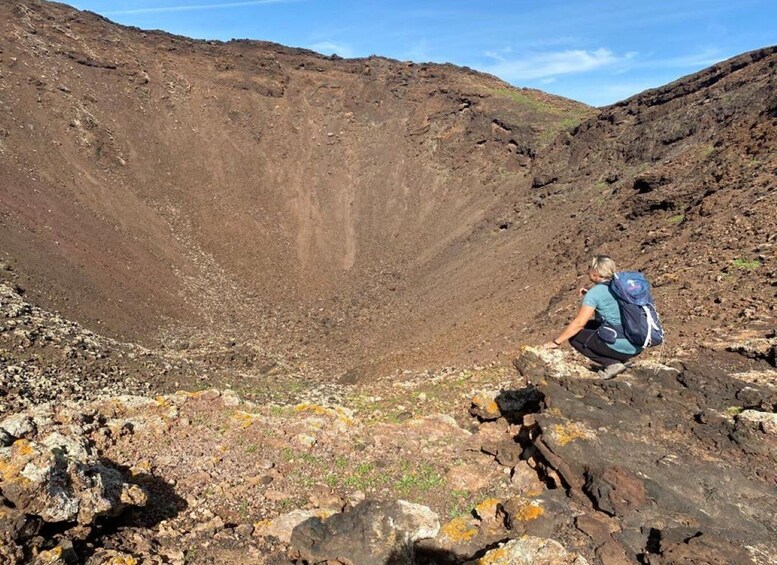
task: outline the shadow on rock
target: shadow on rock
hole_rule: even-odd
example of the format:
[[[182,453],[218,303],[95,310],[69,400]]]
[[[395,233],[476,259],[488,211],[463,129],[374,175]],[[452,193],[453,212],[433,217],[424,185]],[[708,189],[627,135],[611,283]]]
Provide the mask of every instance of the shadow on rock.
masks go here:
[[[128,481],[143,488],[149,497],[146,506],[128,509],[117,519],[112,522],[117,527],[137,527],[150,528],[155,526],[162,521],[175,517],[188,506],[187,502],[175,492],[174,487],[163,478],[157,475],[142,473],[133,475],[128,467],[104,461],[104,463],[118,469],[123,475],[131,477]]]
[[[521,389],[503,391],[494,399],[501,414],[509,424],[515,424],[519,425],[523,424],[524,416],[535,413],[540,412],[544,405],[545,394],[533,384]]]

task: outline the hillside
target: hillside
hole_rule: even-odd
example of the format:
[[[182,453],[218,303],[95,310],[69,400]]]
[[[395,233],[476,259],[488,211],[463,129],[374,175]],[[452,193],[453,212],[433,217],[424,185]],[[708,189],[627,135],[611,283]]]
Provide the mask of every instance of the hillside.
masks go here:
[[[561,136],[536,160],[533,185],[547,212],[564,218],[566,235],[553,239],[553,262],[579,264],[595,249],[630,258],[653,277],[666,319],[682,342],[695,345],[732,330],[774,328],[776,286],[775,245],[777,241],[777,191],[775,187],[777,132],[777,48],[772,47],[742,55],[658,89],[648,91],[607,108],[566,135]]]
[[[94,15],[43,2],[11,2],[2,4],[2,168],[3,248],[34,302],[58,310],[100,332],[147,343],[202,342],[216,334],[243,341],[256,340],[295,355],[310,354],[321,364],[346,369],[399,352],[426,351],[410,355],[416,361],[441,360],[455,348],[485,348],[471,341],[469,321],[483,313],[477,303],[493,291],[493,282],[515,263],[504,246],[505,200],[529,189],[531,159],[557,132],[594,113],[590,107],[534,91],[514,89],[494,78],[451,66],[407,64],[378,58],[346,61],[261,42],[204,42],[117,26]],[[513,233],[511,249],[531,248],[530,238]],[[502,288],[520,288],[524,275],[516,281]]]
[[[572,312],[575,297],[569,295],[591,252],[610,252],[628,268],[644,268],[655,281],[674,345],[692,346],[704,339],[710,317],[718,330],[772,324],[774,217],[774,48],[751,53],[600,111],[537,91],[514,89],[494,78],[448,65],[420,65],[377,58],[345,60],[261,42],[205,42],[118,26],[92,14],[43,2],[3,3],[0,161],[3,251],[32,301],[113,337],[169,347],[204,346],[236,339],[353,379],[402,366],[431,367],[452,363],[494,360],[528,336],[540,340]]]

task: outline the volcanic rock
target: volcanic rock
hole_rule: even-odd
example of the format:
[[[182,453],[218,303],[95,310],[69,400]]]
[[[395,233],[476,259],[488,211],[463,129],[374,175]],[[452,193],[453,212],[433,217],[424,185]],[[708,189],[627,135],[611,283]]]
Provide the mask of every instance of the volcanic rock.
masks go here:
[[[291,544],[300,554],[301,558],[314,563],[326,561],[344,563],[357,563],[365,565],[383,565],[387,562],[410,565],[413,561],[413,543],[419,540],[436,536],[440,529],[438,518],[429,508],[400,500],[392,503],[365,500],[357,505],[327,519],[312,518],[294,528],[291,537]]]
[[[519,539],[511,540],[487,552],[479,559],[467,562],[470,565],[585,565],[589,562],[578,554],[569,552],[559,543],[551,539],[546,539],[530,536],[524,536]]]

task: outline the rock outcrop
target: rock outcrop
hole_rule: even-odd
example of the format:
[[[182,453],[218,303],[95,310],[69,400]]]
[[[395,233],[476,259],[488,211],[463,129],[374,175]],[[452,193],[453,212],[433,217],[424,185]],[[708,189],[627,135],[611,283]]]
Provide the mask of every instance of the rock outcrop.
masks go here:
[[[437,516],[430,508],[400,500],[390,503],[366,500],[357,505],[327,519],[312,518],[297,526],[292,533],[291,542],[302,560],[312,563],[333,563],[371,565],[383,565],[390,562],[399,565],[411,565],[415,563],[414,546],[416,541],[435,537],[441,528]]]
[[[543,395],[543,410],[528,417],[520,440],[524,448],[524,457],[558,488],[563,489],[584,513],[577,518],[578,527],[587,532],[583,515],[605,515],[605,521],[617,525],[611,536],[630,559],[667,559],[672,552],[686,551],[691,539],[712,540],[734,554],[748,548],[748,562],[759,562],[764,551],[771,552],[777,521],[769,508],[777,502],[777,489],[774,484],[777,443],[769,431],[774,413],[732,410],[745,392],[752,388],[754,396],[768,398],[771,409],[776,389],[770,385],[754,386],[716,370],[680,363],[670,366],[638,363],[631,371],[613,381],[599,381],[593,372],[586,376],[566,361],[563,353],[526,348],[515,364],[537,392]],[[601,533],[597,539],[609,541],[609,534]]]
[[[141,507],[147,504],[147,493],[117,468],[107,465],[99,456],[91,440],[87,438],[88,431],[100,425],[93,422],[94,414],[72,413],[73,419],[68,424],[56,425],[51,411],[36,409],[31,412],[14,415],[0,422],[0,429],[7,445],[0,449],[0,538],[3,544],[6,559],[13,560],[23,555],[22,548],[29,554],[40,548],[38,535],[46,529],[77,532],[77,537],[85,538],[103,519],[117,516],[127,507]],[[45,562],[44,558],[38,555],[38,562]]]

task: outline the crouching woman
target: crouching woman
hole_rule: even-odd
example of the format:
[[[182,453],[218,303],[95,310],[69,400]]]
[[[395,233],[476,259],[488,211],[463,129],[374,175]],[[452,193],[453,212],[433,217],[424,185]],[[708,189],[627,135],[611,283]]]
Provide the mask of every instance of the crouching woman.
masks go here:
[[[598,374],[601,378],[608,379],[614,377],[628,368],[628,361],[643,350],[622,337],[618,337],[613,343],[606,343],[599,335],[599,330],[604,320],[617,327],[621,325],[621,318],[619,306],[610,288],[609,283],[616,272],[616,265],[610,257],[602,255],[593,258],[587,276],[595,285],[589,289],[580,289],[579,295],[582,299],[582,304],[578,313],[556,339],[543,345],[550,349],[556,348],[568,340],[571,346],[583,355],[602,366]]]

